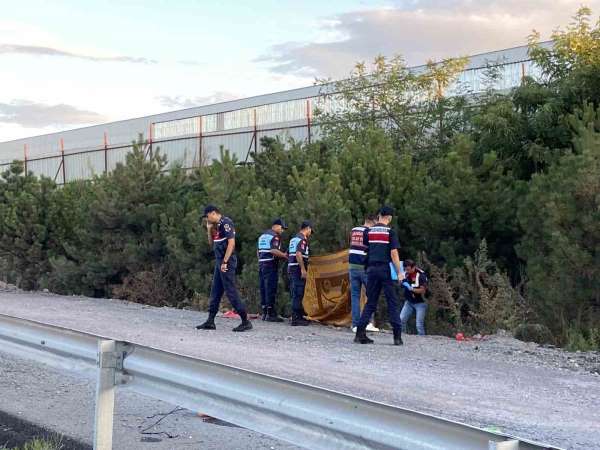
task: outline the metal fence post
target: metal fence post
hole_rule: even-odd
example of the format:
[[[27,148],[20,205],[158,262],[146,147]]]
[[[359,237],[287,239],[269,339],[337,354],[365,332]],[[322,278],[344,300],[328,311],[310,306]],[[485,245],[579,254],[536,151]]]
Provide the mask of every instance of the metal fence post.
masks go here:
[[[311,144],[311,104],[310,99],[306,99],[306,110],[307,124],[308,144]]]
[[[98,359],[97,357],[98,371],[95,411],[94,441],[93,446],[94,450],[112,450],[113,426],[113,420],[116,383],[116,371],[118,366],[117,345],[116,341],[112,340],[98,340]]]
[[[253,136],[254,142],[254,153],[256,154],[258,150],[257,137],[257,118],[256,109],[253,110],[254,128],[254,132]]]
[[[61,161],[63,180],[63,185],[67,184],[66,183],[66,174],[65,163],[64,146],[64,142],[63,138],[60,139],[61,155]]]
[[[197,166],[201,167],[203,164],[202,165],[203,157],[203,147],[202,149],[203,143],[203,125],[202,116],[199,116],[198,121],[199,130],[198,137],[198,161]]]
[[[107,155],[108,149],[108,139],[107,134],[108,133],[104,132],[104,171],[106,175],[108,172],[108,153]]]
[[[149,148],[148,152],[151,160],[153,156],[153,124],[152,122],[149,126]]]
[[[24,173],[26,177],[28,174],[27,157],[28,159],[28,149],[27,144],[24,144]]]

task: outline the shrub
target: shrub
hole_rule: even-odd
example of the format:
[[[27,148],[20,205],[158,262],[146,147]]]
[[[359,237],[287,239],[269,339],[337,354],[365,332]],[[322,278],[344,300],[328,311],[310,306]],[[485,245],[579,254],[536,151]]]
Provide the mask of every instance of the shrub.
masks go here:
[[[522,341],[529,342],[534,342],[542,345],[547,344],[556,344],[556,340],[548,327],[542,324],[519,324],[514,331],[514,337]]]

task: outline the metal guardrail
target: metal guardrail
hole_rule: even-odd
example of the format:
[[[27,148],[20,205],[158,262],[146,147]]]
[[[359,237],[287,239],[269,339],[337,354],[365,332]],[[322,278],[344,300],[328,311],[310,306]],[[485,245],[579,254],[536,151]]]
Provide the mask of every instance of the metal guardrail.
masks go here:
[[[0,350],[73,372],[97,370],[97,385],[94,448],[98,450],[111,450],[115,388],[119,386],[195,411],[199,411],[240,426],[310,449],[340,449],[481,450],[527,450],[556,448],[519,439],[413,411],[359,398],[325,389],[149,347],[15,317],[0,314]]]

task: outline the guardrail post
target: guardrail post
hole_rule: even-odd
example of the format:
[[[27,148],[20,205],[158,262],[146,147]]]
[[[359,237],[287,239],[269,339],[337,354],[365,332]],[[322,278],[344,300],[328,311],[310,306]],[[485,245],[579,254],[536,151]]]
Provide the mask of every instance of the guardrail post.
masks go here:
[[[488,450],[519,450],[519,441],[517,440],[506,440],[508,441],[497,442],[493,441],[489,441],[489,443]]]
[[[98,343],[98,374],[96,396],[94,437],[93,450],[112,450],[113,424],[114,405],[116,384],[116,374],[118,366],[117,347],[116,341],[110,340],[100,340]]]

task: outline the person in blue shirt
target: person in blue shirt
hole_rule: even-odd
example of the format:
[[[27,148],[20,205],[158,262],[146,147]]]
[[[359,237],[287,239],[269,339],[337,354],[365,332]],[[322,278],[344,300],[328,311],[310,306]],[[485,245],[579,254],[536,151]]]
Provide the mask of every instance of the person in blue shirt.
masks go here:
[[[380,294],[383,288],[388,308],[389,320],[393,328],[393,345],[402,345],[401,332],[401,324],[398,309],[398,300],[390,268],[391,261],[397,273],[401,274],[401,266],[399,256],[399,251],[400,246],[397,234],[390,226],[393,218],[394,210],[388,206],[383,206],[379,212],[378,222],[366,230],[364,242],[367,247],[367,302],[362,313],[358,324],[354,342],[362,344],[370,344],[374,342],[366,334],[366,328],[372,315],[376,311]]]
[[[242,323],[232,330],[236,332],[244,332],[252,329],[252,325],[247,316],[246,308],[238,293],[236,285],[236,278],[237,258],[235,254],[235,226],[231,219],[222,215],[219,209],[213,205],[206,205],[203,216],[207,221],[207,231],[209,244],[212,244],[216,260],[210,297],[209,310],[209,316],[206,322],[195,328],[205,330],[215,330],[216,328],[214,320],[218,312],[221,299],[225,292],[236,313],[240,316]]]
[[[363,225],[355,227],[350,231],[349,268],[349,276],[351,296],[351,305],[352,327],[353,332],[356,332],[361,313],[360,300],[362,287],[367,287],[367,276],[365,271],[365,267],[367,260],[367,247],[364,242],[364,238],[365,230],[374,225],[377,218],[375,214],[370,214],[365,217]],[[371,322],[367,326],[367,331],[380,331]]]
[[[418,268],[413,260],[408,259],[404,262],[405,272],[405,279],[401,281],[401,285],[404,289],[405,297],[405,301],[400,316],[403,330],[406,334],[407,324],[414,311],[416,313],[416,324],[418,335],[425,335],[425,318],[427,307],[424,296],[427,289],[428,280],[426,274],[422,269]]]
[[[271,229],[265,231],[259,236],[257,244],[257,252],[259,267],[259,277],[261,301],[262,313],[262,320],[272,322],[283,322],[283,320],[277,313],[275,304],[277,292],[279,269],[278,259],[282,259],[287,260],[288,255],[281,250],[282,242],[281,237],[282,233],[287,227],[283,219],[279,218],[273,221]]]
[[[304,310],[302,304],[305,289],[309,259],[309,244],[308,242],[313,231],[312,224],[308,221],[304,221],[301,225],[298,234],[290,240],[288,251],[288,273],[290,281],[290,290],[292,306],[292,313],[291,326],[307,326],[310,322],[304,318]]]

